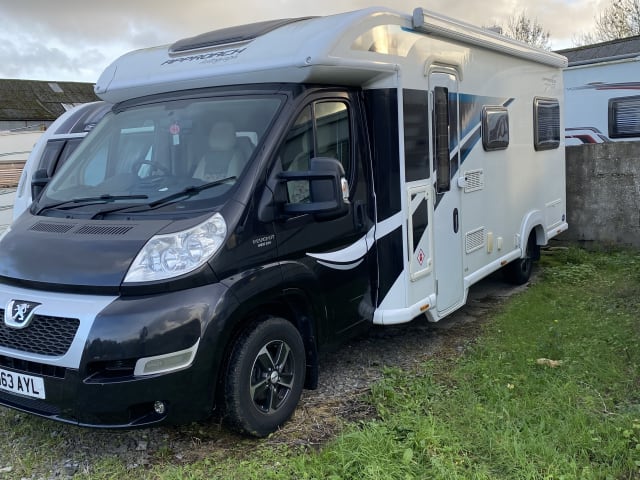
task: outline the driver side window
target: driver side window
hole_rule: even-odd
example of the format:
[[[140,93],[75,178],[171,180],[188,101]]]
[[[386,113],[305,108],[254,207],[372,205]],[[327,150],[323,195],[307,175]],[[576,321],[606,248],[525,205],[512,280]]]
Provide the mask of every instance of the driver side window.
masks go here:
[[[298,116],[291,128],[280,150],[279,156],[281,163],[282,170],[287,172],[306,171],[310,170],[310,159],[318,157],[334,158],[341,162],[344,168],[346,178],[350,179],[351,163],[351,137],[348,104],[341,101],[317,101],[307,106]],[[287,182],[288,199],[290,203],[310,203],[309,180],[296,180]]]

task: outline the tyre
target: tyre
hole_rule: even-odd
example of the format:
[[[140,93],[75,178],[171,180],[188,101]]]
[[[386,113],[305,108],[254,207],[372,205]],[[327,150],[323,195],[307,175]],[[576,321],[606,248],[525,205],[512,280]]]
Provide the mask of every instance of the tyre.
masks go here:
[[[292,416],[298,403],[304,383],[305,369],[305,350],[302,338],[297,328],[285,319],[272,317],[253,325],[242,334],[234,346],[224,382],[225,408],[227,422],[234,429],[253,436],[264,437],[275,431]]]
[[[505,279],[509,282],[516,285],[522,285],[529,281],[532,272],[534,259],[538,257],[537,252],[539,247],[536,243],[535,237],[532,233],[529,238],[526,245],[524,257],[513,261],[505,266],[503,270]]]

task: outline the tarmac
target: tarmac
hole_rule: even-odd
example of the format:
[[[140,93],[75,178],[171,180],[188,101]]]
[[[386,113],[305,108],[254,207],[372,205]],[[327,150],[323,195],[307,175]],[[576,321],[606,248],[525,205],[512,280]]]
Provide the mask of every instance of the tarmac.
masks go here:
[[[12,220],[12,211],[13,205],[15,198],[16,188],[0,188],[0,233],[2,233],[10,224]]]

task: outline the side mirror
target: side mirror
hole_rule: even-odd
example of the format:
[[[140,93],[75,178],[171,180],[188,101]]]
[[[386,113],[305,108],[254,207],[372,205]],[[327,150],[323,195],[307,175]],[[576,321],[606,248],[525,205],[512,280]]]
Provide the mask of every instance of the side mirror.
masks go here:
[[[32,201],[36,201],[39,197],[47,184],[51,180],[46,169],[40,169],[35,171],[32,177],[31,182],[31,189]]]
[[[288,215],[313,214],[320,215],[322,219],[334,218],[348,212],[349,198],[349,190],[342,164],[336,159],[320,157],[311,159],[309,171],[303,171],[281,172],[277,177],[286,183],[296,182],[308,185],[308,198],[300,202],[288,202],[283,205],[283,212]]]

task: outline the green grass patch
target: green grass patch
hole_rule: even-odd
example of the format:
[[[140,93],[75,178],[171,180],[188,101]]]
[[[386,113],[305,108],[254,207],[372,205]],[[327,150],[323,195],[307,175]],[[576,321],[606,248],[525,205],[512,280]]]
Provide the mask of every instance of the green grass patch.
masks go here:
[[[319,452],[261,448],[240,462],[229,461],[176,467],[153,474],[162,479],[204,478],[339,479],[611,479],[640,478],[640,401],[638,390],[640,355],[640,255],[632,252],[588,253],[575,248],[544,256],[541,263],[542,279],[523,293],[508,301],[500,313],[484,326],[481,336],[464,355],[434,359],[415,371],[390,370],[372,389],[370,400],[378,410],[379,420],[354,425]]]
[[[214,451],[197,461],[179,465],[170,454],[158,455],[153,465],[132,469],[108,457],[77,474],[74,478],[141,478],[171,480],[218,479],[447,479],[620,479],[640,478],[640,323],[640,255],[636,252],[590,252],[572,248],[542,255],[540,279],[522,293],[507,300],[498,313],[482,325],[481,334],[463,354],[436,357],[412,371],[386,370],[384,379],[373,386],[368,399],[377,411],[378,419],[349,425],[344,433],[318,451],[256,440],[244,442],[241,454],[227,444],[223,453]],[[44,424],[28,422],[6,438],[38,436],[52,442],[44,433],[30,430],[43,428]],[[24,456],[25,465],[13,470],[28,473],[32,457]]]

